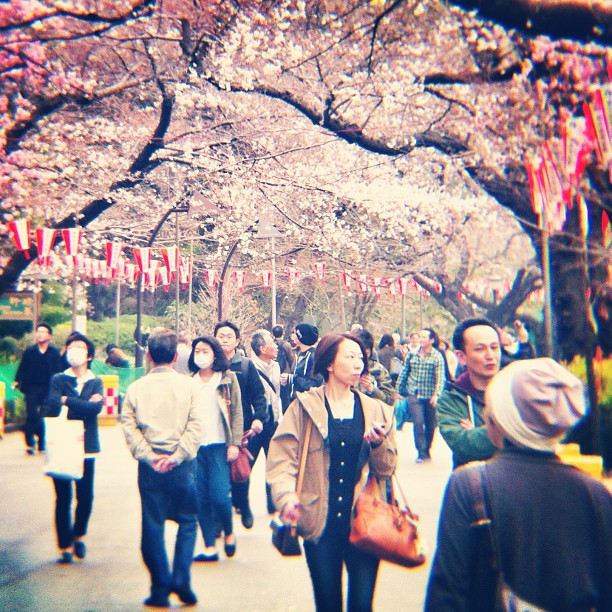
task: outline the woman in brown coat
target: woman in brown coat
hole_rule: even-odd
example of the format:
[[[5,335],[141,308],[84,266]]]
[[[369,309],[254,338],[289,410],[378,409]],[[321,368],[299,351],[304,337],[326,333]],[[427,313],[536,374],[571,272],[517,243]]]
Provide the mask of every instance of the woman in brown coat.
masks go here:
[[[392,407],[352,389],[367,370],[367,357],[361,341],[348,334],[329,334],[324,336],[317,347],[314,360],[314,372],[325,379],[324,385],[299,394],[289,407],[271,443],[267,464],[267,478],[275,504],[285,522],[297,522],[298,532],[304,537],[304,549],[312,581],[317,611],[342,611],[342,571],[345,564],[348,572],[348,611],[371,610],[379,562],[377,558],[357,549],[349,543],[352,509],[370,473],[382,480],[392,476],[398,460],[394,437]],[[308,419],[313,421],[300,498],[296,493],[297,472]]]

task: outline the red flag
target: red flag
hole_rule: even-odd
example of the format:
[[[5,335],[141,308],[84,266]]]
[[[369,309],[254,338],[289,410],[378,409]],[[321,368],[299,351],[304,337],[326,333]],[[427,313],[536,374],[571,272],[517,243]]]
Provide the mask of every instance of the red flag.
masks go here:
[[[148,273],[151,266],[151,249],[148,247],[143,248],[135,247],[133,249],[133,253],[139,268],[140,273],[144,274]]]
[[[217,274],[215,270],[213,269],[206,269],[205,272],[205,279],[208,286],[211,289],[215,287],[217,283]]]
[[[107,267],[111,272],[113,277],[117,270],[119,260],[123,246],[120,242],[106,242],[106,263]]]
[[[161,249],[161,253],[166,267],[171,275],[172,279],[176,278],[177,268],[178,270],[177,262],[179,255],[178,250],[176,246],[169,247],[165,247]]]

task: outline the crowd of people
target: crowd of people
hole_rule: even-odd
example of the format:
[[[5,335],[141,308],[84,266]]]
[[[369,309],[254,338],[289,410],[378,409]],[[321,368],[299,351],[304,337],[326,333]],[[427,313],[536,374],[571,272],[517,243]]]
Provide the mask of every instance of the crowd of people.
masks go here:
[[[267,511],[296,526],[302,539],[318,612],[343,610],[343,568],[348,572],[347,610],[372,610],[379,559],[349,543],[354,506],[369,477],[377,479],[383,492],[398,463],[395,432],[412,422],[416,463],[428,463],[436,429],[452,451],[453,468],[441,511],[438,541],[427,592],[426,610],[498,610],[500,605],[533,605],[545,610],[612,610],[612,497],[603,485],[559,461],[554,446],[587,413],[581,382],[551,359],[537,359],[525,325],[516,321],[513,334],[480,317],[459,322],[452,335],[452,348],[429,326],[400,339],[399,334],[382,334],[377,345],[372,333],[358,324],[346,332],[320,335],[317,327],[305,321],[295,326],[286,340],[282,326],[254,331],[247,350],[239,328],[231,321],[218,322],[211,334],[190,339],[163,328],[154,329],[146,342],[147,374],[127,387],[120,418],[128,448],[137,461],[142,513],[141,551],[151,582],[147,606],[168,607],[173,593],[187,606],[198,602],[191,584],[191,564],[219,562],[218,539],[227,558],[235,557],[238,544],[232,523],[237,515],[245,529],[253,528],[254,518],[249,499],[249,478],[232,478],[232,466],[245,452],[252,467],[263,450],[266,460]],[[89,369],[96,350],[86,335],[71,333],[62,352],[51,345],[52,329],[42,322],[36,329],[36,344],[25,351],[14,382],[25,394],[27,411],[25,438],[28,455],[45,449],[43,417],[55,417],[66,406],[69,418],[84,421],[84,474],[80,480],[53,479],[56,494],[55,521],[60,563],[69,564],[87,557],[85,538],[93,504],[95,454],[101,452],[96,419],[102,408],[103,384]],[[171,563],[165,545],[165,521],[178,523],[174,556]],[[106,347],[109,362],[125,367],[125,355],[114,345]],[[298,466],[306,447],[301,490],[297,495]],[[199,527],[204,541],[203,551],[195,553]],[[72,513],[73,488],[77,506]]]

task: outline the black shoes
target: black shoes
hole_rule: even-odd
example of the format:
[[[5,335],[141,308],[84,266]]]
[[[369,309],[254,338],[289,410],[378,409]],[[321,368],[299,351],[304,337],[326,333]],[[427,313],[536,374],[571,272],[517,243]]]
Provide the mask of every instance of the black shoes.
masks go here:
[[[81,560],[85,559],[86,555],[86,546],[84,542],[79,540],[80,541],[75,541],[73,549],[74,555],[77,559]]]
[[[197,597],[188,585],[187,586],[177,587],[179,586],[171,587],[170,592],[175,594],[179,597],[180,601],[187,605],[193,605],[197,604]]]
[[[243,526],[247,529],[252,529],[254,522],[254,518],[250,508],[248,507],[241,510],[241,521]]]
[[[72,564],[73,562],[73,556],[72,552],[68,551],[63,551],[57,561],[58,564]]]
[[[230,558],[234,556],[236,552],[236,543],[235,539],[233,544],[232,542],[231,544],[227,542],[227,537],[226,535],[226,540],[224,544],[224,550],[227,557]]]
[[[167,596],[161,595],[156,594],[149,597],[144,601],[144,605],[150,607],[162,608],[166,608],[170,607],[170,602]]]
[[[219,557],[217,553],[216,553],[212,555],[207,555],[202,553],[195,556],[193,560],[195,562],[215,562],[219,561]]]

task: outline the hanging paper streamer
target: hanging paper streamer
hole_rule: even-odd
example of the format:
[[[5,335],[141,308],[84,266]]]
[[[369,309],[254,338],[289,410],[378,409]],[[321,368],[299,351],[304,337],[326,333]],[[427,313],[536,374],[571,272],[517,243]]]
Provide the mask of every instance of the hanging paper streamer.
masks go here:
[[[69,229],[62,229],[61,232],[62,236],[65,246],[67,255],[73,257],[73,261],[79,252],[80,244],[82,236],[82,230],[79,228],[71,228]]]
[[[147,247],[142,248],[140,247],[133,248],[133,253],[135,258],[141,274],[146,274],[149,272],[151,265],[151,249]]]
[[[298,270],[295,268],[289,268],[288,271],[288,284],[290,289],[292,289],[295,285],[297,281],[298,277]]]
[[[271,271],[267,270],[262,270],[260,274],[264,291],[264,293],[267,293],[271,285],[271,281],[272,275]]]
[[[314,264],[314,268],[320,281],[324,281],[326,264],[323,262],[315,262]]]
[[[106,242],[106,263],[107,269],[109,269],[113,278],[116,274],[119,260],[123,246],[120,242]]]
[[[8,224],[9,231],[11,231],[18,250],[21,251],[26,259],[30,259],[29,251],[30,247],[30,239],[29,235],[30,229],[30,221],[26,219],[18,219],[20,220],[13,221]]]
[[[398,284],[399,290],[401,296],[406,296],[410,279],[406,278],[401,278],[397,280]]]
[[[246,272],[242,270],[235,270],[234,273],[234,278],[237,285],[239,289],[240,293],[242,293],[245,286],[246,280]]]
[[[610,227],[610,222],[609,217],[606,211],[603,211],[602,216],[602,240],[604,248],[608,248],[612,240],[612,233]]]
[[[136,264],[128,263],[125,266],[125,279],[129,284],[131,288],[135,288],[135,283],[136,277],[138,273]]]
[[[154,291],[157,285],[157,281],[159,276],[157,272],[161,262],[158,260],[149,260],[149,267],[148,271],[144,275],[145,284],[151,292],[155,292]]]
[[[365,274],[360,274],[358,280],[358,285],[360,293],[363,295],[369,290],[368,283],[368,276]]]
[[[168,292],[170,287],[170,273],[167,267],[165,266],[159,266],[157,270],[158,270],[160,280],[163,285],[166,292]]]
[[[179,281],[181,284],[183,289],[186,289],[189,283],[190,278],[191,274],[191,268],[190,257],[182,257],[181,255],[179,263]]]
[[[42,228],[36,228],[36,237],[38,256],[38,263],[42,266],[49,266],[49,256],[53,247],[56,235],[56,231],[52,229]]]
[[[172,279],[176,279],[177,271],[178,270],[177,261],[179,254],[178,250],[176,246],[169,247],[165,247],[161,249],[162,258],[163,258],[165,266],[168,270],[170,274]]]
[[[213,269],[206,269],[205,272],[205,280],[209,288],[212,289],[216,286],[217,282],[217,274],[215,270]]]
[[[351,295],[351,286],[352,274],[352,270],[345,270],[342,274],[342,281],[343,285],[346,289],[348,295]]]

